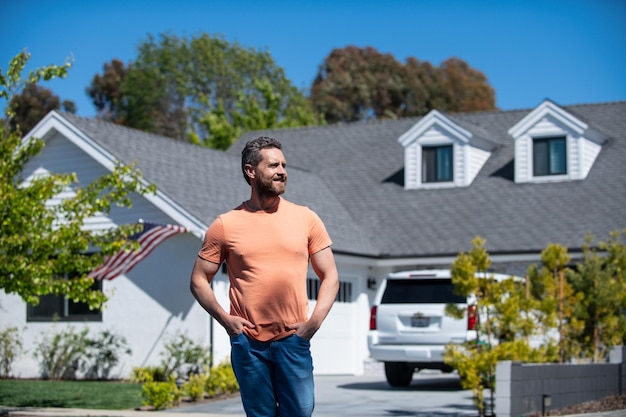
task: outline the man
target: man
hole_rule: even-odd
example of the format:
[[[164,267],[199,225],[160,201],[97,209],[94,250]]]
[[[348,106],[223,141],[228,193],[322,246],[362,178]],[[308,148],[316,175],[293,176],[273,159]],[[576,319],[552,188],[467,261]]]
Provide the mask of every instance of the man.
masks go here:
[[[231,338],[231,361],[239,384],[243,405],[247,415],[257,417],[311,417],[314,405],[314,387],[310,340],[320,327],[331,308],[338,290],[338,274],[330,246],[332,242],[320,218],[307,207],[296,205],[280,197],[285,191],[287,180],[286,164],[280,142],[272,138],[260,137],[247,143],[242,153],[242,169],[245,180],[251,187],[251,198],[234,209],[218,217],[207,230],[204,241],[191,275],[191,291],[203,308],[223,326]],[[230,313],[226,312],[218,303],[210,285],[222,262],[226,262],[230,283]],[[309,318],[306,284],[309,261],[322,283],[314,310]]]

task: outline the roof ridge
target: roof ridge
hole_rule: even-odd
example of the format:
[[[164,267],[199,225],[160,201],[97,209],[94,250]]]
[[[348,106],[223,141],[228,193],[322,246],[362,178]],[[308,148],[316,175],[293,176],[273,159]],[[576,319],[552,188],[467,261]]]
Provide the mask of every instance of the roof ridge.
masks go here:
[[[228,155],[225,151],[211,148],[190,142],[182,141],[171,137],[156,133],[145,131],[140,129],[119,124],[112,121],[100,119],[96,117],[86,117],[62,111],[57,111],[61,116],[67,119],[75,119],[77,122],[89,124],[89,123],[98,124],[93,128],[98,129],[106,128],[118,130],[121,134],[142,136],[144,140],[153,140],[155,139],[167,141],[169,143],[178,144],[176,146],[191,147],[195,150],[202,149]],[[76,126],[80,128],[80,125]]]

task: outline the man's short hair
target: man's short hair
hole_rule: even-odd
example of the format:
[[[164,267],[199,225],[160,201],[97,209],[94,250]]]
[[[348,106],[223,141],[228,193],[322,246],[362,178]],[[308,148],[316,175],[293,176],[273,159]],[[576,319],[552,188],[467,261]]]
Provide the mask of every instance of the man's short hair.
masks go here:
[[[245,171],[245,165],[249,164],[255,168],[260,163],[263,158],[260,152],[262,149],[273,148],[282,149],[282,144],[277,140],[273,138],[265,136],[261,136],[251,141],[247,142],[242,152],[241,168],[244,178],[248,184],[251,184],[250,180]]]

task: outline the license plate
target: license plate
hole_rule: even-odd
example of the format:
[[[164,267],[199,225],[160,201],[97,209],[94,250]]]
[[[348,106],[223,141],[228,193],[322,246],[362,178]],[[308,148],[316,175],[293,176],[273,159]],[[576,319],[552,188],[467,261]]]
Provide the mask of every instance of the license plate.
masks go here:
[[[425,327],[429,327],[430,321],[429,317],[411,317],[411,326],[421,328]]]

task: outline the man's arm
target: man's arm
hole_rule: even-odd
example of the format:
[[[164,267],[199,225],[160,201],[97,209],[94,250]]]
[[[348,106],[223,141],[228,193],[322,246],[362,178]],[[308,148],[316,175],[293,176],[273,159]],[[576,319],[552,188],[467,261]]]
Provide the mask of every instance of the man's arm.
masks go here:
[[[321,283],[316,304],[313,312],[309,320],[303,323],[297,323],[288,327],[296,330],[297,335],[310,340],[320,327],[328,314],[336,298],[339,287],[339,283],[338,274],[333,254],[331,248],[327,247],[311,256],[311,263],[315,272],[320,279]]]
[[[224,310],[218,302],[210,285],[211,281],[219,270],[219,264],[207,261],[197,256],[191,275],[190,286],[191,292],[202,307],[225,328],[228,334],[232,337],[241,333],[244,326],[254,328],[253,324],[243,318],[232,316]]]

